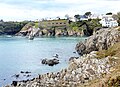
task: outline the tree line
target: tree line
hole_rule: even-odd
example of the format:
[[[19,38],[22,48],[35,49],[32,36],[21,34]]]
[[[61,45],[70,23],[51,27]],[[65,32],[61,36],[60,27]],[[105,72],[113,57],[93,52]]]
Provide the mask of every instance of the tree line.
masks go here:
[[[30,21],[17,22],[9,21],[10,22],[5,22],[2,20],[0,20],[0,35],[4,34],[9,35],[13,35],[20,31],[23,27],[24,26]]]

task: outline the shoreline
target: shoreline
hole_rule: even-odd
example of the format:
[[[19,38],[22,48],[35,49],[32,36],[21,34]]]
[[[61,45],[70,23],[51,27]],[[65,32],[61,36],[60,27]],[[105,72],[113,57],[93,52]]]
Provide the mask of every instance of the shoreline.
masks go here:
[[[2,87],[29,87],[27,86],[32,87],[32,86],[36,87],[59,87],[63,86],[68,87],[72,87],[70,86],[76,87],[80,85],[88,82],[97,78],[101,78],[101,77],[103,73],[106,74],[110,74],[110,68],[115,65],[115,63],[114,61],[111,65],[110,62],[112,61],[109,61],[109,57],[107,57],[103,59],[99,59],[95,58],[96,56],[96,52],[94,51],[89,54],[81,56],[79,59],[74,59],[70,61],[68,68],[64,69],[61,70],[61,71],[53,73],[52,71],[52,73],[48,73],[46,74],[40,75],[37,77],[30,80],[17,81],[13,81],[11,85],[5,86]]]
[[[115,84],[113,80],[113,84],[112,83],[112,82],[110,79],[112,76],[107,79],[108,80],[103,80],[103,77],[108,75],[112,75],[112,73],[116,71],[117,73],[117,68],[119,67],[115,67],[119,64],[120,60],[119,59],[120,39],[120,32],[118,28],[113,28],[109,29],[102,29],[93,34],[93,36],[89,37],[86,41],[78,43],[76,46],[77,49],[75,50],[81,55],[79,58],[75,58],[71,59],[67,68],[62,70],[55,73],[47,73],[34,78],[30,80],[18,81],[12,81],[14,82],[10,85],[4,87],[8,87],[47,87],[84,87],[84,86],[88,87],[92,87],[94,86],[89,86],[89,82],[91,82],[97,79],[102,80],[102,83],[97,82],[99,83],[94,87],[108,87],[108,85],[112,85],[114,84]],[[119,80],[120,79],[116,80],[119,81]],[[117,57],[115,56],[118,55]],[[111,83],[108,82],[110,81]]]

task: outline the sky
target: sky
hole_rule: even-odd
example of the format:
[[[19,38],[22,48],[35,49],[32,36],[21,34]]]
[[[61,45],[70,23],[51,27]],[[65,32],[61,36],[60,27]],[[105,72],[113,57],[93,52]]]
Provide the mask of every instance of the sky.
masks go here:
[[[74,16],[76,14],[84,14],[84,13],[89,11],[93,13],[92,14],[96,13],[97,14],[104,14],[109,12],[116,13],[120,11],[120,0],[0,0],[0,19],[3,19],[5,21],[16,21],[33,20],[45,18],[52,18],[60,16],[58,17],[64,18],[67,13],[70,16]]]

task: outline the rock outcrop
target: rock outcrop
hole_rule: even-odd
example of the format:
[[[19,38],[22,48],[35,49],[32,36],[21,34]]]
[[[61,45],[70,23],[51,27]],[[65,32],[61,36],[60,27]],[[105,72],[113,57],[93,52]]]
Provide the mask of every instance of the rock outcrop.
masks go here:
[[[59,60],[54,58],[55,59],[43,59],[41,62],[41,63],[46,65],[53,66],[57,64],[59,64]]]
[[[40,29],[35,35],[36,37],[47,36],[84,36],[84,32],[80,31],[68,30],[70,29],[66,30],[65,28],[65,30],[61,28],[62,29],[56,28],[54,29]],[[28,30],[22,30],[18,33],[15,35],[22,36],[29,36],[31,32],[29,28]],[[37,29],[36,28],[36,30],[37,30]]]
[[[109,47],[118,42],[120,42],[120,31],[116,28],[110,28],[112,29],[104,28],[106,29],[101,29],[88,38],[87,40],[83,42],[79,42],[76,46],[76,48],[75,48],[79,55],[80,54],[81,55],[90,53],[92,51],[107,50]]]

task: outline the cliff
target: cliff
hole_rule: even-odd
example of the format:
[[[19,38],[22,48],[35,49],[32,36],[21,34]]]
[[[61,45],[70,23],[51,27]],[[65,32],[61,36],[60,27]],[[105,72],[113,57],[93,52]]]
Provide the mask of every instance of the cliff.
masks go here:
[[[118,42],[120,42],[120,32],[119,28],[108,28],[110,29],[107,28],[103,29],[105,28],[101,29],[88,38],[87,40],[83,42],[79,42],[76,46],[76,48],[75,48],[79,55],[80,54],[81,55],[90,53],[92,51],[107,50],[110,46],[114,46],[112,45]]]
[[[25,25],[22,29],[17,35],[28,36],[29,36],[30,32],[31,32],[30,29],[31,28],[38,29],[39,27],[40,31],[34,36],[38,37],[43,36],[90,36],[92,35],[94,30],[98,29],[102,26],[99,24],[99,20],[95,19],[97,20],[80,21],[78,22],[73,22],[66,20],[62,21],[64,20],[53,20],[49,21],[48,19],[48,21],[36,22],[31,22]]]

